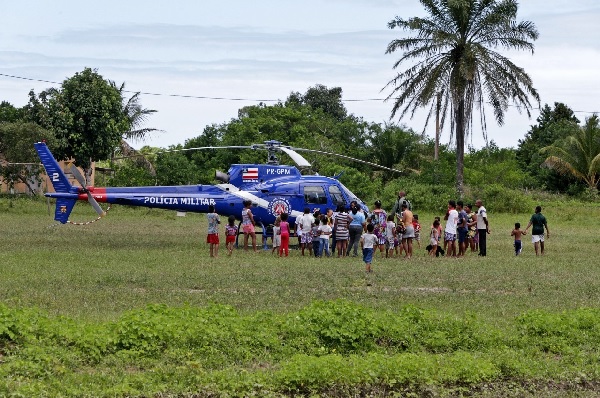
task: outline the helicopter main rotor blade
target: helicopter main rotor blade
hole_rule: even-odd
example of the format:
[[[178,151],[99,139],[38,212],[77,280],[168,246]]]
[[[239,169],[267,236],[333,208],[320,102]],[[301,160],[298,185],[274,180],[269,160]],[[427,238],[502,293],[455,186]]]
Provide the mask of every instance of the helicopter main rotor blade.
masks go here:
[[[128,156],[114,157],[113,160],[130,159],[128,158],[141,157],[163,154],[167,153],[182,152],[211,149],[263,149],[258,147],[254,145],[252,146],[211,146],[201,147],[187,148],[168,150],[156,152],[148,153],[140,153],[133,155]]]
[[[290,148],[296,151],[303,151],[316,153],[334,156],[354,161],[355,162],[366,164],[371,166],[390,171],[398,173],[403,173],[403,171],[391,168],[374,163],[355,158],[348,156],[326,151],[317,150],[301,148]]]
[[[296,163],[298,167],[310,167],[311,165],[307,160],[295,151],[295,147],[294,149],[288,147],[280,146],[282,147],[278,147],[278,149],[285,153]]]
[[[75,165],[71,163],[70,169],[73,175],[78,182],[81,186],[83,190],[87,195],[88,201],[92,206],[99,216],[103,216],[107,213],[103,210],[96,200],[89,191],[86,186],[86,182],[84,177],[79,170]]]

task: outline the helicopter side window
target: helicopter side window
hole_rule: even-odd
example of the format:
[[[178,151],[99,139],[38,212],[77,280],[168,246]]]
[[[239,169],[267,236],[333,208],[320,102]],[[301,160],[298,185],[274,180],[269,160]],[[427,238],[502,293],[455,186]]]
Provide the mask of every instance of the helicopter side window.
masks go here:
[[[329,188],[329,193],[332,201],[334,205],[338,206],[341,205],[346,205],[346,202],[343,196],[339,187],[335,186],[336,185],[331,185]]]
[[[327,199],[325,195],[325,190],[320,186],[305,186],[304,191],[305,203],[312,204],[327,204]]]

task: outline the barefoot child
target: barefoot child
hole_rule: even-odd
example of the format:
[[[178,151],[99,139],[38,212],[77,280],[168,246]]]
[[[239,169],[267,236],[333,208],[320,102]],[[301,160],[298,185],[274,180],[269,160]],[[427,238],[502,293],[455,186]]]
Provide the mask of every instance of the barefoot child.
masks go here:
[[[208,221],[208,225],[207,242],[210,246],[210,257],[218,257],[219,238],[218,231],[218,226],[220,223],[220,219],[219,215],[215,211],[215,205],[209,205],[207,217]]]
[[[511,236],[514,236],[514,241],[515,255],[517,256],[521,253],[522,249],[522,245],[521,238],[522,235],[526,235],[526,231],[521,230],[520,227],[520,223],[515,223],[515,227],[513,231],[511,232]]]
[[[363,260],[366,266],[366,272],[371,274],[372,270],[371,266],[373,257],[374,249],[379,243],[379,238],[373,234],[374,228],[374,224],[367,224],[367,233],[362,235],[360,240],[360,244],[363,252]]]
[[[228,251],[228,255],[231,255],[233,250],[234,245],[238,231],[238,227],[235,224],[235,216],[231,215],[228,218],[228,224],[225,228],[226,240],[226,247]]]
[[[430,241],[431,251],[430,249],[429,255],[433,257],[437,255],[438,244],[440,239],[440,220],[436,217],[430,231]]]
[[[414,213],[413,218],[414,236],[415,234],[414,239],[417,243],[419,250],[420,248],[420,236],[421,226],[419,222],[419,219],[417,214],[415,214]]]
[[[394,221],[394,215],[390,214],[387,219],[386,226],[386,237],[388,244],[388,253],[387,257],[391,258],[393,257],[396,239],[396,225]]]

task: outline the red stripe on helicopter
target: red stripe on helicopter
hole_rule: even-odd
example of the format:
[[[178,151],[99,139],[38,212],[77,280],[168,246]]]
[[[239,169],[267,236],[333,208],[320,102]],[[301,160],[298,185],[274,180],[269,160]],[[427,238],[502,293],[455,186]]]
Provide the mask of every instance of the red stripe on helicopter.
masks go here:
[[[245,180],[253,180],[258,179],[258,168],[245,168],[244,170],[243,168],[242,179]]]
[[[107,202],[106,188],[102,187],[98,188],[92,187],[88,187],[89,192],[90,192],[96,201],[101,202]],[[88,198],[86,193],[80,193],[78,197],[78,200],[87,200]]]

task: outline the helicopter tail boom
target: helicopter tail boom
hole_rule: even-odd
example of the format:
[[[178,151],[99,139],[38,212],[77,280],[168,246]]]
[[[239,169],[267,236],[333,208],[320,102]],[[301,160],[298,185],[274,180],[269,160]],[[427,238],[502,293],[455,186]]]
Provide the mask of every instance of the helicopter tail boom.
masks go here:
[[[44,142],[37,142],[34,146],[45,169],[51,183],[56,193],[46,193],[45,196],[49,197],[56,198],[55,216],[54,219],[64,224],[68,221],[70,213],[79,197],[78,192],[78,188],[71,185],[68,178]]]

